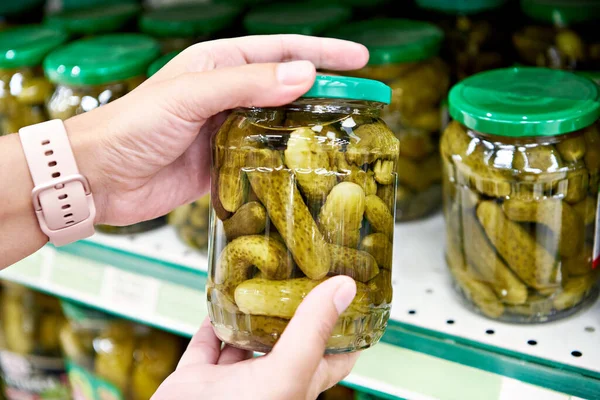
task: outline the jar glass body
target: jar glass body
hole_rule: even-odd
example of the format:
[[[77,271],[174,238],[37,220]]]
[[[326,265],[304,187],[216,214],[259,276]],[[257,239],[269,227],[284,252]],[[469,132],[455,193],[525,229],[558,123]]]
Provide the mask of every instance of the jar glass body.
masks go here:
[[[555,25],[532,20],[528,20],[523,28],[513,34],[513,44],[520,60],[528,65],[547,67],[557,69],[585,71],[590,70],[600,70],[600,33],[597,28],[597,20],[569,25]]]
[[[102,85],[81,85],[77,86],[61,84],[57,85],[47,104],[47,109],[50,119],[54,119],[58,118],[63,120],[94,109],[122,97],[143,82],[144,78],[142,75],[125,80]],[[119,226],[97,225],[96,229],[104,233],[123,234],[133,234],[148,231],[162,226],[166,224],[166,216],[154,219],[127,226]]]
[[[193,203],[178,207],[167,216],[168,224],[174,226],[180,239],[189,246],[204,251],[208,249],[210,206],[210,195],[206,195]]]
[[[44,76],[42,69],[40,67],[28,68],[8,69],[0,69],[0,136],[12,133],[16,133],[20,128],[48,120],[48,116],[45,108],[45,103],[52,93],[52,85]]]
[[[0,301],[1,341],[0,351],[2,363],[0,370],[2,385],[7,392],[17,393],[37,398],[47,393],[53,393],[53,398],[66,400],[70,399],[68,387],[65,383],[66,378],[64,365],[60,352],[59,337],[58,333],[65,320],[58,300],[54,298],[32,291],[22,286],[4,281]],[[21,365],[29,365],[25,374],[22,369]],[[13,398],[7,393],[7,398]]]
[[[572,133],[548,137],[510,138],[483,134],[469,129],[455,121],[448,126],[442,139],[441,148],[444,171],[444,209],[447,233],[446,258],[457,289],[470,308],[488,317],[508,322],[525,323],[545,322],[572,314],[594,300],[598,292],[598,271],[592,268],[592,254],[595,240],[598,191],[600,176],[600,137],[597,124]]]
[[[182,352],[181,340],[173,335],[127,321],[107,317],[107,320],[79,321],[70,321],[60,330],[60,342],[67,366],[69,378],[73,391],[74,398],[88,400],[103,398],[109,393],[111,399],[128,400],[146,400],[151,398],[161,384],[175,369]]]
[[[379,116],[381,103],[308,98],[280,108],[235,110],[212,140],[211,215],[211,237],[209,248],[208,310],[217,335],[225,342],[237,347],[264,352],[271,350],[305,295],[328,276],[343,274],[353,277],[357,284],[358,295],[339,320],[327,347],[327,353],[349,352],[369,347],[379,341],[387,324],[392,294],[391,275],[398,141]]]
[[[405,221],[423,218],[439,209],[441,202],[441,170],[438,147],[440,134],[447,118],[447,112],[442,103],[446,97],[449,85],[449,73],[446,64],[437,57],[420,62],[372,65],[351,73],[355,76],[383,81],[393,89],[392,101],[382,112],[382,118],[395,134],[400,143],[399,161],[397,165],[398,183],[396,198],[396,221]]]
[[[507,10],[508,5],[497,9],[472,13],[456,13],[452,14],[421,9],[420,16],[423,20],[431,21],[441,28],[445,34],[445,39],[440,55],[450,65],[452,81],[456,82],[476,73],[510,65],[513,61],[513,50],[510,42],[510,38],[515,29],[514,15]]]

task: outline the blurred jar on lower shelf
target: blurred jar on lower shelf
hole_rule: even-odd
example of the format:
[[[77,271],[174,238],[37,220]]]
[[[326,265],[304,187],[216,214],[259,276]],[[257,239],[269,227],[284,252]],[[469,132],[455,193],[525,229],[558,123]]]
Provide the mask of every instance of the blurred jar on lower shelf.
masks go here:
[[[5,399],[10,400],[35,399],[47,399],[66,400],[70,399],[64,363],[60,352],[59,331],[66,322],[61,309],[58,299],[31,290],[23,286],[3,280],[0,298],[0,373]]]
[[[398,186],[396,193],[390,194],[396,206],[396,221],[406,221],[424,218],[441,208],[441,168],[439,154],[439,136],[446,120],[446,111],[443,104],[449,85],[449,70],[438,54],[443,38],[443,32],[434,25],[424,22],[401,19],[378,19],[347,24],[337,30],[331,31],[327,35],[362,43],[370,50],[369,64],[360,70],[344,72],[349,75],[383,81],[393,89],[392,101],[382,112],[382,118],[400,141],[399,159],[397,165]],[[378,190],[384,190],[385,186],[379,185]]]
[[[446,257],[456,288],[469,308],[490,318],[514,323],[538,323],[564,318],[590,305],[598,295],[598,269],[594,267],[598,259],[593,249],[599,245],[597,220],[600,174],[599,89],[592,81],[572,73],[544,68],[523,67],[488,71],[468,78],[452,88],[449,98],[450,115],[455,119],[444,132],[441,147],[444,169],[444,208],[447,232]]]
[[[13,28],[0,32],[0,136],[18,132],[19,128],[46,121],[48,117],[45,102],[52,93],[53,86],[44,76],[42,68],[42,61],[47,54],[67,40],[67,35],[59,30],[35,25]]]
[[[195,202],[185,205],[179,207],[170,213],[167,217],[168,224],[174,226],[180,239],[189,246],[199,250],[206,251],[208,247],[210,207],[210,195],[206,195]]]
[[[60,343],[63,352],[74,399],[83,400],[109,399],[114,400],[149,400],[159,386],[175,369],[184,349],[183,339],[174,335],[112,316],[74,303],[63,301],[62,306],[69,322],[60,330]]]
[[[355,400],[356,392],[352,389],[338,384],[320,394],[317,400]]]
[[[80,39],[57,49],[48,55],[44,61],[44,72],[57,87],[46,105],[50,118],[66,119],[79,114],[90,111],[109,103],[125,95],[144,81],[149,65],[160,56],[158,42],[147,36],[139,34],[108,34],[87,39]],[[166,224],[166,217],[161,217],[128,226],[116,226],[100,225],[96,228],[103,233],[130,234],[148,231]]]

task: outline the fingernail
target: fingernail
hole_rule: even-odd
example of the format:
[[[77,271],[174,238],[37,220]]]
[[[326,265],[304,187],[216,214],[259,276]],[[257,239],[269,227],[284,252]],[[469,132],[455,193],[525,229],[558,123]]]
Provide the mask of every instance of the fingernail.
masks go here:
[[[354,298],[356,294],[356,284],[351,280],[345,280],[337,289],[334,295],[333,301],[336,308],[338,312],[338,314],[342,314],[347,308],[350,304]]]
[[[315,69],[314,65],[308,61],[294,61],[290,62],[282,63],[278,65],[276,74],[279,82],[285,85],[297,85],[302,83],[311,78]]]

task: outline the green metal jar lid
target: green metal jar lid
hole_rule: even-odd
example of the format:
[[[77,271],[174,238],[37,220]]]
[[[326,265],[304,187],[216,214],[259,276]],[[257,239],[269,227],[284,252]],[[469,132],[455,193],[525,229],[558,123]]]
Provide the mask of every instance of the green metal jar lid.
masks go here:
[[[6,69],[41,65],[44,58],[48,53],[65,42],[69,37],[62,31],[52,28],[34,25],[15,28],[0,32],[0,68]]]
[[[348,77],[324,75],[317,75],[314,83],[310,90],[301,97],[307,98],[324,98],[335,99],[358,100],[377,102],[389,104],[391,100],[391,88],[379,81],[367,79]]]
[[[149,64],[159,56],[159,44],[153,39],[141,34],[109,34],[92,38],[78,40],[56,50],[49,54],[44,61],[44,70],[49,79],[53,82],[70,85],[90,85],[103,84],[123,80],[137,76],[145,75]]]
[[[590,79],[596,83],[598,85],[600,85],[600,71],[577,71],[576,74]]]
[[[572,24],[589,21],[597,20],[600,15],[600,1],[596,0],[521,0],[521,8],[523,13],[537,20],[549,22],[561,26],[566,26]]]
[[[57,27],[71,34],[80,35],[92,35],[117,31],[122,28],[138,14],[140,10],[140,5],[129,3],[119,4],[105,5],[65,11],[48,15],[45,19],[45,23],[51,26]]]
[[[483,72],[463,80],[452,88],[449,95],[449,110],[452,117],[466,126],[479,132],[509,137],[528,137],[551,136],[572,132],[590,125],[600,118],[599,88],[590,80],[569,72],[542,68],[517,67]]]
[[[171,60],[177,55],[181,52],[179,51],[173,51],[171,52],[166,54],[162,56],[153,62],[152,62],[148,68],[147,76],[149,77],[153,75]]]
[[[416,0],[417,5],[422,8],[438,11],[450,14],[471,14],[495,9],[501,7],[507,0]]]
[[[201,4],[172,6],[159,8],[142,15],[139,24],[141,32],[157,37],[194,37],[200,35],[211,34],[223,30],[233,23],[242,10],[240,6],[237,6],[232,3],[205,3]]]
[[[374,19],[347,24],[327,35],[357,42],[366,46],[370,53],[369,65],[378,65],[391,63],[415,62],[433,57],[438,53],[443,39],[443,31],[431,23],[402,19]]]
[[[244,17],[244,26],[250,34],[281,34],[285,33],[292,34],[318,35],[329,29],[331,29],[344,22],[349,20],[351,16],[351,10],[340,5],[332,4],[325,4],[320,6],[316,9],[300,2],[285,4],[266,6],[252,10]]]

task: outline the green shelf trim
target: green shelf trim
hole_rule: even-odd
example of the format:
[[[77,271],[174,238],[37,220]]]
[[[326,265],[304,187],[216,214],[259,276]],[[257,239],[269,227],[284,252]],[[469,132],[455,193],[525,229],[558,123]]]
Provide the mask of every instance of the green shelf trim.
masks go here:
[[[600,380],[581,373],[581,369],[566,365],[552,363],[548,361],[471,341],[460,337],[444,334],[391,320],[381,341],[479,369],[515,379],[538,386],[590,400],[600,400]],[[583,370],[589,375],[590,371]]]
[[[340,384],[341,385],[365,394],[369,395],[374,396],[378,399],[385,400],[409,400],[404,398],[395,396],[387,393],[382,392],[369,388],[349,382],[345,381],[341,381]]]
[[[204,291],[207,275],[205,271],[190,268],[162,260],[133,253],[119,249],[107,247],[93,242],[84,241],[80,241],[67,246],[56,248],[57,251],[66,253],[86,259],[89,259],[135,273],[178,284],[184,286]]]

